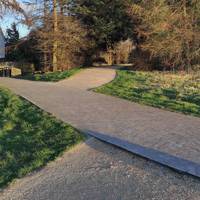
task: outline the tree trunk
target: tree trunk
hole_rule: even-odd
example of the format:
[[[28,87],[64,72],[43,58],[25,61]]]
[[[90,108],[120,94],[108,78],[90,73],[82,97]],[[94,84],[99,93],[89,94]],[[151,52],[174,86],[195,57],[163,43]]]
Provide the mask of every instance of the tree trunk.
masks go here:
[[[109,45],[107,48],[108,59],[107,63],[108,61],[108,65],[111,65],[109,66],[113,65],[113,51],[111,47]]]
[[[64,4],[63,0],[59,0],[58,3],[59,3],[60,15],[63,16],[64,16]]]
[[[47,0],[44,0],[43,2],[43,6],[44,6],[43,10],[44,14],[43,12],[44,16],[44,23],[43,21],[44,24],[44,28],[46,32],[47,28],[47,21],[48,13],[47,9],[48,11]],[[43,61],[44,65],[43,63],[44,71],[46,71],[47,67],[47,50],[48,48],[46,44],[45,43],[43,54]]]
[[[184,44],[185,48],[184,46],[185,56],[185,64],[184,62],[185,67],[183,68],[185,68],[185,72],[186,70],[188,74],[189,73],[191,66],[190,60],[189,57],[190,48],[189,41],[185,40],[185,46]],[[187,17],[187,4],[186,0],[183,0],[183,12],[185,23],[185,30],[189,29],[188,28]]]
[[[57,8],[57,0],[53,0],[53,34],[54,32],[53,39],[53,62],[52,60],[53,64],[52,62],[53,66],[53,71],[57,71],[58,66],[57,65],[57,53],[58,43],[57,39],[58,29],[58,23]]]

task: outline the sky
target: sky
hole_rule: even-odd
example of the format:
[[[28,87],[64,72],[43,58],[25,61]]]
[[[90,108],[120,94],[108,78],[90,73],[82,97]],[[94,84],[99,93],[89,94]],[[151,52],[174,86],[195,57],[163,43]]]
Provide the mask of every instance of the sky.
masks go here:
[[[16,22],[17,24],[17,28],[19,32],[20,36],[21,37],[22,37],[26,36],[29,32],[28,27],[19,23],[18,21],[20,20],[17,19],[17,15],[12,12],[8,12],[10,13],[5,13],[2,20],[1,18],[0,21],[0,26],[2,29],[4,34],[6,34],[6,29],[10,27],[13,22]],[[22,7],[26,7],[25,6],[22,2],[22,0],[18,0],[18,1],[21,5]]]
[[[22,37],[26,36],[29,32],[28,27],[24,25],[17,23],[17,19],[16,21],[15,17],[9,16],[5,16],[7,17],[4,17],[3,21],[2,19],[0,25],[3,31],[4,35],[6,34],[6,29],[9,28],[10,28],[10,27],[13,22],[16,22],[17,24],[17,28],[19,32],[20,36],[21,37]]]

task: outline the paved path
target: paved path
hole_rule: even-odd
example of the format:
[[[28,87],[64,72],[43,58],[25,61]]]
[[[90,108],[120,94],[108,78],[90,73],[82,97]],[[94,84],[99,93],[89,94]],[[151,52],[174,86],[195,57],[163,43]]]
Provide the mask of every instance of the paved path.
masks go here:
[[[85,143],[78,145],[73,149],[65,153],[62,157],[51,163],[41,170],[26,177],[18,180],[2,193],[0,193],[0,200],[200,200],[200,181],[190,176],[179,174],[167,168],[133,155],[114,147],[96,140],[91,139]]]
[[[115,70],[111,69],[93,68],[84,71],[76,75],[69,79],[56,83],[46,83],[4,78],[0,78],[0,84],[10,88],[18,94],[23,96],[37,105],[61,119],[84,131],[92,131],[93,135],[105,137],[111,141],[117,141],[129,150],[129,146],[134,151],[140,149],[138,155],[145,154],[146,157],[154,159],[162,163],[190,173],[195,175],[200,176],[200,118],[197,118],[176,113],[166,111],[129,102],[125,100],[88,91],[88,89],[101,85],[112,80],[115,76]],[[145,151],[139,148],[146,147]]]

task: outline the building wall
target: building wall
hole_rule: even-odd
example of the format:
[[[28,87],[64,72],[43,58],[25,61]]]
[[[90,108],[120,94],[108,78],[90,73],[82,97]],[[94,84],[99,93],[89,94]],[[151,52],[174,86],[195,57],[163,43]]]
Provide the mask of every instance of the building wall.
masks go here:
[[[1,28],[0,31],[0,59],[5,58],[5,41]]]

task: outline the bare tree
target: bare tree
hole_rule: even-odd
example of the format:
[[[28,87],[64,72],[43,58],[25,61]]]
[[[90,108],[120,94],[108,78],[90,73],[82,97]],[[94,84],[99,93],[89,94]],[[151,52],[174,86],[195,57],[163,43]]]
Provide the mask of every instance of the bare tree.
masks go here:
[[[35,13],[36,13],[34,26],[37,33],[37,39],[38,43],[37,47],[39,51],[43,54],[43,58],[42,62],[45,69],[49,65],[53,71],[68,69],[76,65],[81,65],[83,52],[87,48],[88,44],[86,36],[87,31],[77,19],[69,14],[69,12],[64,9],[66,1],[59,0],[59,2],[56,0],[49,1],[43,0],[43,8],[39,7]]]
[[[176,1],[154,0],[143,0],[138,3],[133,4],[131,11],[132,17],[136,18],[141,24],[137,27],[137,32],[139,37],[142,38],[139,47],[143,50],[149,52],[151,56],[150,58],[154,58],[158,57],[164,65],[183,70],[189,70],[195,64],[199,64],[200,56],[200,29],[199,25],[200,15],[200,2],[196,0],[190,0],[192,1],[184,0]]]
[[[0,18],[4,18],[3,17],[5,13],[5,12],[13,10],[11,11],[14,11],[19,14],[23,15],[25,18],[24,22],[28,24],[29,22],[30,24],[28,17],[26,13],[19,3],[20,2],[18,2],[15,0],[0,0]]]
[[[125,63],[127,64],[129,61],[130,54],[131,54],[134,48],[133,40],[132,42],[130,39],[126,39],[128,40],[118,42],[115,46],[114,50],[115,52],[115,60],[116,64],[120,64]]]

